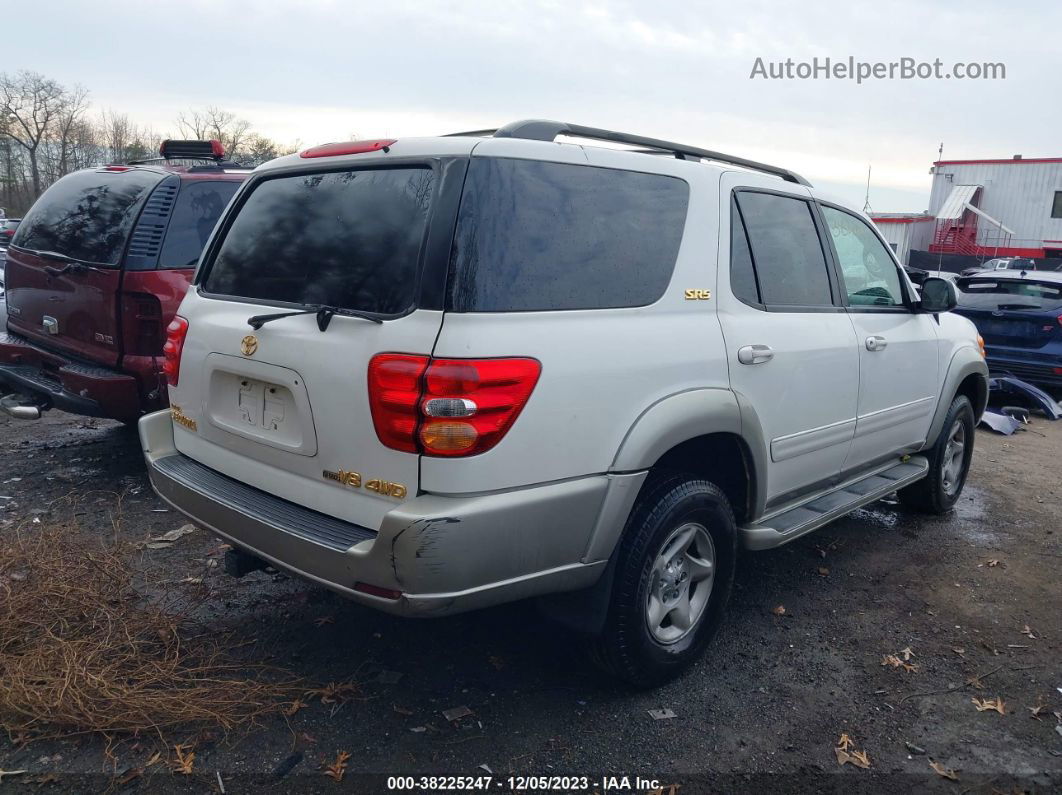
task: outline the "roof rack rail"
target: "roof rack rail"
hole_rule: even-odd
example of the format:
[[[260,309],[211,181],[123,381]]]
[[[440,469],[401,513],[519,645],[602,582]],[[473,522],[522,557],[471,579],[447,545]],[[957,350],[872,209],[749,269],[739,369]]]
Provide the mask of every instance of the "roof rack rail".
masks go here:
[[[494,135],[498,130],[493,128],[491,129],[487,129],[467,131],[446,134],[441,137],[488,137]]]
[[[478,131],[461,134],[466,136],[491,134],[498,138],[514,138],[544,141],[553,141],[559,135],[626,144],[642,148],[643,153],[669,153],[680,159],[692,158],[712,160],[774,175],[790,182],[809,187],[810,183],[797,174],[786,169],[731,155],[659,139],[556,121],[533,119],[513,122],[493,131]]]
[[[186,166],[190,172],[197,171],[213,171],[229,169],[243,169],[252,170],[253,166],[247,166],[234,161],[226,160],[210,160],[203,158],[175,158],[153,157],[132,160],[120,165],[159,165]]]

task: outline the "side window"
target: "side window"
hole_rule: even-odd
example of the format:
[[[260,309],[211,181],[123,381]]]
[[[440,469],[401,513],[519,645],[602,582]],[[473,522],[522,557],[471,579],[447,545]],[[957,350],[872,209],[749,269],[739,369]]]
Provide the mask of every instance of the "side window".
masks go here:
[[[188,182],[181,187],[167,231],[159,262],[161,268],[190,268],[196,265],[207,238],[214,227],[221,213],[240,184],[234,181]]]
[[[760,297],[747,236],[736,200],[732,197],[731,204],[731,262],[730,266],[731,282],[731,288],[734,295],[745,303],[756,304],[762,303]]]
[[[833,302],[825,257],[809,202],[801,199],[742,190],[736,197],[747,234],[762,303],[768,306],[799,306],[803,307],[830,306]]]
[[[682,239],[688,209],[689,187],[685,181],[669,176],[576,165],[501,158],[473,157],[468,170],[455,234],[448,308],[460,312],[544,311],[628,307],[652,304],[662,296],[672,277]]]
[[[898,270],[894,261],[879,239],[861,219],[846,212],[827,206],[822,206],[823,214],[836,251],[850,305],[855,306],[899,306],[903,304],[903,295]]]

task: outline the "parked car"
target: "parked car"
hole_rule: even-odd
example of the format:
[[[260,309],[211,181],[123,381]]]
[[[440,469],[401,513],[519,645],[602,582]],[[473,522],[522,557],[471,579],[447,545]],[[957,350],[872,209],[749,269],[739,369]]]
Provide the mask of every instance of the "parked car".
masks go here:
[[[1041,385],[1062,386],[1062,273],[1044,272],[983,271],[957,280],[958,305],[955,311],[973,321],[985,342],[989,368],[993,373],[1010,374]]]
[[[0,334],[0,395],[0,407],[13,416],[32,418],[51,408],[134,423],[143,413],[167,406],[166,391],[161,372],[164,332],[187,288],[203,245],[222,210],[250,171],[224,160],[218,142],[166,141],[157,160],[82,170],[61,178],[42,195],[26,215],[9,245],[6,275],[8,320],[6,334]]]
[[[982,266],[964,269],[960,275],[965,276],[973,275],[982,271],[1025,270],[1030,271],[1037,270],[1036,262],[1030,258],[1014,257],[1007,258],[996,258],[986,261]]]
[[[7,248],[11,238],[16,230],[21,219],[4,217],[6,218],[0,218],[0,299],[4,298],[5,292],[4,282],[5,278],[5,268],[7,253]]]
[[[586,635],[601,666],[629,682],[650,686],[675,675],[698,656],[721,622],[741,549],[774,549],[890,492],[915,509],[944,514],[959,498],[973,452],[974,428],[987,400],[987,370],[973,324],[952,313],[954,286],[940,279],[926,278],[919,301],[893,253],[864,214],[824,198],[793,172],[679,144],[562,123],[535,121],[510,124],[488,137],[464,136],[331,144],[276,160],[255,172],[225,213],[167,335],[166,360],[171,409],[142,418],[139,429],[152,484],[165,501],[233,544],[225,568],[237,575],[268,564],[307,578],[369,606],[404,616],[436,616],[536,596],[545,612]],[[660,155],[553,141],[559,135],[625,143]]]
[[[0,249],[6,249],[19,225],[21,220],[20,218],[4,218],[0,220]]]

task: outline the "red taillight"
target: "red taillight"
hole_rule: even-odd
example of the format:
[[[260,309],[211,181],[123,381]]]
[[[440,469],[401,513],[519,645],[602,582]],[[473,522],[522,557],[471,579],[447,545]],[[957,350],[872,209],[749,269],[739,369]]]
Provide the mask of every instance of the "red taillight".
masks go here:
[[[436,359],[432,361],[425,378],[425,393],[421,405],[423,417],[419,435],[425,453],[430,455],[449,456],[471,455],[489,450],[498,443],[512,425],[526,403],[538,379],[541,368],[537,360],[526,358],[476,360]]]
[[[166,330],[167,339],[163,347],[163,353],[164,357],[163,370],[170,386],[177,386],[179,380],[181,356],[189,324],[185,318],[175,315]]]
[[[370,140],[330,143],[310,148],[300,153],[300,158],[314,158],[364,153],[382,150],[386,153],[396,141],[395,139],[380,139],[378,140]]]
[[[528,358],[471,359],[432,359],[428,357],[400,354],[379,354],[369,364],[369,394],[374,423],[381,442],[394,449],[446,457],[474,455],[489,450],[501,440],[520,414],[537,382],[541,369],[539,361]]]
[[[418,422],[418,406],[421,393],[421,380],[429,362],[429,357],[403,354],[378,354],[370,361],[368,375],[370,406],[375,428],[381,442],[387,447],[408,452],[417,452],[416,433]]]

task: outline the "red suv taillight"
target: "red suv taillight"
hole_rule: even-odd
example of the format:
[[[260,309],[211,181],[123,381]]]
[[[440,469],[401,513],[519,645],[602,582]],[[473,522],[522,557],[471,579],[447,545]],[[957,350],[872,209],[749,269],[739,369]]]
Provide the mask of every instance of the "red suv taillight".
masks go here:
[[[177,386],[179,380],[181,356],[189,325],[187,320],[180,316],[176,315],[167,327],[167,338],[163,348],[164,361],[163,370],[170,386]]]
[[[529,358],[472,359],[435,359],[425,356],[402,354],[379,354],[370,361],[368,375],[370,405],[375,428],[382,443],[389,448],[435,456],[468,456],[488,451],[503,438],[525,405],[540,375],[540,362]]]

